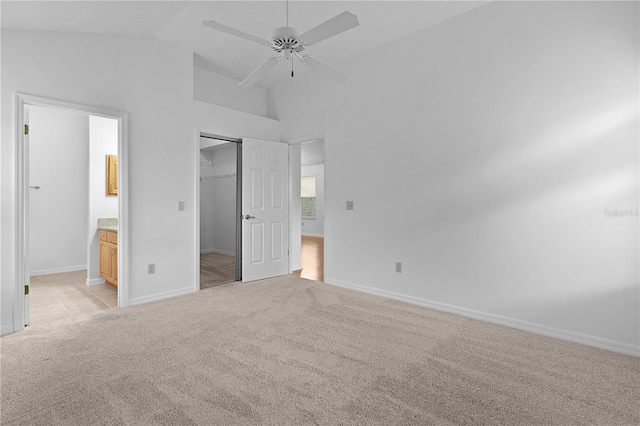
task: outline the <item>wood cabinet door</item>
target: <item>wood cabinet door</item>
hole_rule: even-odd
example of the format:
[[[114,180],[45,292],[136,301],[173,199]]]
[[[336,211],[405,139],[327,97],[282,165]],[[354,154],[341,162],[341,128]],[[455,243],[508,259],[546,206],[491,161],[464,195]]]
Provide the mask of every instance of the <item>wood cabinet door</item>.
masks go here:
[[[113,279],[113,283],[117,286],[118,280],[118,253],[117,246],[112,247],[111,256],[111,275]]]
[[[111,256],[112,248],[112,244],[107,243],[100,241],[99,249],[100,249],[99,259],[100,261],[100,275],[108,281],[113,281],[112,270],[112,254]]]

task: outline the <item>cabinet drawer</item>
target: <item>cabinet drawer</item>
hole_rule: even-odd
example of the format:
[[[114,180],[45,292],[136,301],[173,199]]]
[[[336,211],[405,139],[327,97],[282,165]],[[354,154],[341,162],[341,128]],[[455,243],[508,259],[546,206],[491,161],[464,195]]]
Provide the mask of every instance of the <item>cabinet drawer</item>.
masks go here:
[[[106,232],[106,241],[112,243],[117,244],[117,233],[113,232]]]

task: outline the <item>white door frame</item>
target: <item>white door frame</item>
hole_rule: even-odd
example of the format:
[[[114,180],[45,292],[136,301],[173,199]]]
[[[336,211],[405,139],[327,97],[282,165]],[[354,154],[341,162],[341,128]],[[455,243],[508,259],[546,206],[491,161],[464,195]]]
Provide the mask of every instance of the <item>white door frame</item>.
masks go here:
[[[26,215],[27,211],[29,177],[28,173],[28,155],[24,148],[24,107],[29,106],[35,106],[52,108],[66,111],[110,118],[118,121],[118,202],[119,206],[118,243],[118,307],[125,307],[129,306],[128,287],[128,262],[129,242],[127,229],[128,221],[128,160],[127,156],[128,114],[123,112],[106,109],[21,93],[15,93],[14,115],[15,119],[14,138],[14,148],[16,153],[15,190],[16,195],[15,206],[16,227],[15,232],[15,261],[14,266],[15,276],[13,304],[13,325],[14,333],[23,330],[25,321],[24,300],[24,286],[29,273],[27,266],[29,243],[27,239],[29,227],[29,219]]]
[[[195,275],[196,279],[194,287],[194,291],[200,291],[200,229],[201,231],[200,216],[201,192],[200,187],[200,141],[202,136],[228,141],[231,143],[237,143],[241,148],[242,139],[230,136],[221,136],[211,132],[196,128],[195,133],[195,175],[194,179],[196,191],[195,197],[196,201],[195,206],[195,267]],[[241,186],[242,182],[241,157],[241,152],[239,149],[236,160],[236,172],[237,176],[236,183],[237,188],[236,211],[239,214],[241,202]],[[239,256],[241,248],[241,222],[236,219],[236,279],[239,278],[238,268],[241,267],[241,256]]]
[[[291,145],[301,145],[302,143],[319,140],[323,140],[324,144],[324,152],[325,156],[324,169],[324,229],[323,236],[324,240],[323,269],[324,282],[327,282],[326,272],[327,270],[327,258],[326,253],[328,230],[329,216],[330,218],[328,205],[329,205],[327,194],[327,161],[328,139],[328,134],[326,133],[320,136],[304,138],[305,139],[298,139],[288,144]],[[293,241],[292,242],[293,234],[293,221],[290,214],[290,247],[292,247]],[[289,210],[291,211],[292,200],[290,200]]]

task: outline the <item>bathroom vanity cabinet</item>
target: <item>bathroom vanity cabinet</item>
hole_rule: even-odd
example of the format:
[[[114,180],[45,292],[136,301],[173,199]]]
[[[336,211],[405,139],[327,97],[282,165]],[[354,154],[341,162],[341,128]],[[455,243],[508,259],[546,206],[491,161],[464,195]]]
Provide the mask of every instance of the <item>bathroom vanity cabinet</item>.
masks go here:
[[[99,235],[100,239],[99,246],[100,276],[105,279],[106,282],[117,288],[118,276],[118,258],[117,254],[118,250],[117,241],[117,233],[103,230],[99,230]]]

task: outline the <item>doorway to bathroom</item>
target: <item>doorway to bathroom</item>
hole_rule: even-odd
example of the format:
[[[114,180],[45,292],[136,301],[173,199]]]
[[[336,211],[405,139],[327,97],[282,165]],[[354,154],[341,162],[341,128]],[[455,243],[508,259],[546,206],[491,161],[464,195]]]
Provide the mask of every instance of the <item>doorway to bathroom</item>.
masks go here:
[[[32,105],[24,107],[29,123],[28,145],[29,179],[29,240],[28,245],[30,286],[29,297],[29,310],[25,311],[27,325],[35,325],[92,314],[97,311],[117,307],[117,234],[118,204],[117,183],[118,123],[116,119],[60,109]],[[101,226],[101,221],[110,221],[109,235]]]
[[[126,262],[128,247],[126,235],[127,213],[127,174],[126,147],[128,114],[122,112],[31,95],[15,93],[15,135],[14,146],[17,160],[15,164],[16,215],[14,264],[15,288],[13,302],[13,331],[18,332],[31,323],[31,302],[41,310],[65,297],[68,304],[57,310],[73,317],[116,306],[128,307],[127,276],[128,266]],[[118,220],[111,243],[120,247],[112,253],[111,263],[118,263],[114,275],[118,288],[107,288],[109,295],[97,294],[97,279],[93,279],[93,266],[97,263],[92,251],[91,229],[96,229],[91,208],[92,182],[99,183],[102,194],[110,185],[104,172],[95,180],[86,161],[94,153],[98,153],[96,140],[104,137],[114,142],[110,146],[112,157],[118,158],[119,167],[113,167],[112,184],[118,191],[110,214]],[[48,231],[57,232],[58,228],[66,233],[51,243],[42,245],[40,240]],[[65,207],[74,208],[74,226],[62,225],[62,219],[71,214]],[[74,123],[72,133],[59,133],[62,121]],[[60,318],[41,312],[40,318],[34,314],[34,320],[50,321]],[[68,249],[60,245],[72,240],[79,242]],[[77,148],[63,147],[61,143],[70,143],[73,138]],[[70,182],[80,181],[81,186],[73,190]],[[85,163],[83,167],[74,167],[68,161]],[[32,233],[39,246],[32,244]],[[32,289],[31,280],[32,274],[36,285]],[[34,143],[34,158],[30,148]],[[58,159],[54,158],[59,152],[63,155]],[[65,184],[57,178],[68,179]],[[78,299],[79,294],[89,298]],[[39,284],[40,294],[35,291]]]
[[[229,139],[201,133],[200,138],[199,186],[200,190],[200,205],[199,209],[200,227],[200,290],[241,280],[240,245],[240,216],[241,201],[238,175],[241,144],[241,140]]]

